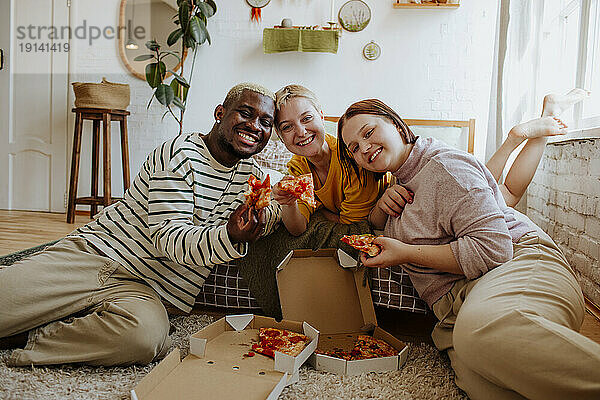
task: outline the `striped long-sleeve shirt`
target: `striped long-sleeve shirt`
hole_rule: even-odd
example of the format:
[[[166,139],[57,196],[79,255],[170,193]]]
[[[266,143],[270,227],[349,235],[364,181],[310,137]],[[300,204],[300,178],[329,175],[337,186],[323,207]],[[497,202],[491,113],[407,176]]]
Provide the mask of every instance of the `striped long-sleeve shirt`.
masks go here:
[[[126,269],[149,284],[166,300],[178,308],[187,312],[193,307],[194,300],[214,265],[224,263],[245,256],[247,249],[247,243],[232,244],[225,227],[230,215],[244,200],[243,192],[248,189],[247,182],[251,174],[263,180],[263,173],[253,159],[242,160],[230,168],[219,164],[211,155],[200,134],[195,133],[179,136],[162,144],[149,155],[132,185],[124,194],[124,199],[104,209],[95,220],[69,234],[84,238],[94,249],[123,265]],[[267,223],[265,234],[270,233],[281,217],[281,208],[275,201],[266,210]]]

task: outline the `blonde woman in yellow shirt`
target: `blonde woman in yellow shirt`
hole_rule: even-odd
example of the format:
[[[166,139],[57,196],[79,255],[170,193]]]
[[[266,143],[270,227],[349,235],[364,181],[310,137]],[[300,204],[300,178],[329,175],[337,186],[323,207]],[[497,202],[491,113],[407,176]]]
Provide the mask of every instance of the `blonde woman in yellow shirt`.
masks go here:
[[[288,172],[292,177],[312,173],[315,190],[316,208],[310,207],[306,203],[284,193],[275,185],[272,192],[275,199],[282,207],[282,220],[284,224],[269,235],[261,238],[249,246],[246,256],[236,261],[241,275],[265,315],[281,319],[281,309],[275,276],[278,265],[291,250],[302,249],[341,248],[353,256],[358,252],[339,240],[343,235],[372,233],[367,217],[383,191],[383,183],[372,171],[362,176],[362,186],[356,173],[347,174],[342,172],[338,156],[337,137],[326,134],[323,113],[314,93],[300,85],[289,85],[278,91],[276,97],[276,109],[275,130],[289,151],[294,154],[288,165]]]
[[[287,149],[294,154],[288,165],[288,173],[293,176],[312,174],[315,190],[316,209],[281,190],[277,184],[273,189],[274,198],[282,205],[282,221],[291,234],[297,236],[305,232],[312,214],[317,210],[329,221],[346,224],[367,220],[370,212],[385,188],[383,176],[366,171],[361,183],[354,170],[347,174],[343,172],[338,156],[337,138],[326,133],[322,109],[314,93],[301,85],[288,85],[276,92],[276,112],[275,129]]]

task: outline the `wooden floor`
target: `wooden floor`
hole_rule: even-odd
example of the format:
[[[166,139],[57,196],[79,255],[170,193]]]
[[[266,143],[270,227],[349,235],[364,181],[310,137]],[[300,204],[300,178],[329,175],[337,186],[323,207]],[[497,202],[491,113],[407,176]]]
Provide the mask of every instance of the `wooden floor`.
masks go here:
[[[75,224],[70,224],[66,223],[66,214],[0,210],[0,256],[21,250],[64,237],[69,233],[75,229],[91,220],[88,216],[76,215]]]
[[[78,227],[90,221],[88,216],[77,215],[75,224],[67,224],[65,214],[0,210],[0,256],[61,238]],[[397,332],[404,340],[409,341],[429,340],[429,333],[432,327],[433,319],[425,317],[407,314],[400,322],[396,313],[392,319],[384,311],[378,310],[378,319],[383,327],[393,333]],[[596,313],[596,318],[590,309],[586,314],[582,328],[581,333],[600,344],[600,313]],[[409,330],[405,329],[409,325],[413,327]]]

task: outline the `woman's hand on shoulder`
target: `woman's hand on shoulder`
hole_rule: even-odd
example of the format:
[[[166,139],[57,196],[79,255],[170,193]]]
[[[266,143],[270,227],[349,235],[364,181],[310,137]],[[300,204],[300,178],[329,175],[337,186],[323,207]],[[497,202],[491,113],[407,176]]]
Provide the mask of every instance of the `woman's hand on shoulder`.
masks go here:
[[[385,237],[378,237],[372,242],[379,246],[381,250],[377,256],[372,257],[368,257],[365,253],[361,253],[361,261],[366,267],[383,268],[402,264],[408,262],[408,253],[410,245],[393,238]]]
[[[403,186],[398,184],[394,184],[385,190],[383,194],[377,202],[377,206],[385,213],[393,217],[399,217],[405,206],[413,202],[414,193]]]
[[[273,197],[280,205],[293,206],[297,202],[297,198],[292,194],[281,189],[281,185],[278,183],[272,187],[272,191]],[[294,179],[292,177],[286,174],[281,180],[281,181]]]

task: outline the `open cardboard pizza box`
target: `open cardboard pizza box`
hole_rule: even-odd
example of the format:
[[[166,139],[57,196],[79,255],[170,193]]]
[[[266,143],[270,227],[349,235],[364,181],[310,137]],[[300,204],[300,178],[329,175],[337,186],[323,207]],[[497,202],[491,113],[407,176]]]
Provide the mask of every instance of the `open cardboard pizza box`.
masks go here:
[[[336,347],[351,350],[359,334],[372,334],[373,338],[385,340],[398,351],[397,356],[349,361],[320,354],[313,354],[308,361],[318,370],[322,370],[342,375],[355,375],[365,372],[397,371],[406,361],[408,354],[408,347],[386,331],[378,327],[368,282],[364,282],[364,267],[356,268],[357,261],[341,250],[325,249],[317,251],[297,250],[290,252],[277,268],[277,280],[283,317],[288,319],[305,321],[320,331],[318,348],[322,350],[330,350]]]
[[[307,323],[284,320],[278,322],[272,318],[245,314],[226,316],[211,324],[190,337],[190,354],[180,361],[179,349],[174,350],[149,373],[130,393],[133,400],[194,399],[269,399],[276,399],[286,386],[297,381],[299,376],[299,368],[309,357],[317,347],[319,332]],[[303,333],[312,339],[306,347],[296,358],[276,351],[274,360],[265,356],[257,354],[253,357],[244,357],[258,337],[259,327],[271,327]]]

